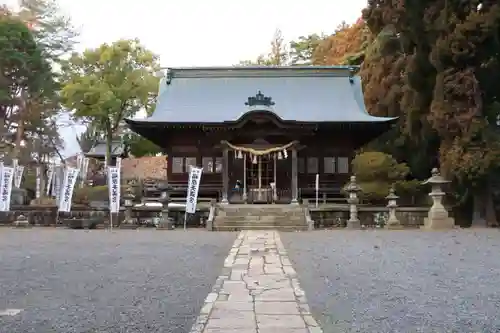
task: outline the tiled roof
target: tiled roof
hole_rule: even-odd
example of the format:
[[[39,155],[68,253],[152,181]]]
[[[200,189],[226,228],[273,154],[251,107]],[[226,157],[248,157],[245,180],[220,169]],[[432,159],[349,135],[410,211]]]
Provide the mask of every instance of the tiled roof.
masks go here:
[[[308,122],[385,122],[395,119],[370,116],[366,111],[359,77],[353,76],[349,67],[299,67],[238,67],[216,68],[184,68],[170,69],[160,84],[159,94],[155,112],[151,117],[143,120],[127,120],[128,124],[150,122],[211,123],[237,120],[251,109],[244,103],[260,91],[265,97],[270,97],[275,104],[266,110],[270,110],[283,120],[290,120]]]
[[[89,157],[100,157],[104,158],[106,155],[106,143],[104,142],[97,142],[85,155]],[[112,142],[111,149],[111,154],[113,157],[117,156],[121,156],[125,153],[125,149],[123,144],[120,142],[115,142]]]

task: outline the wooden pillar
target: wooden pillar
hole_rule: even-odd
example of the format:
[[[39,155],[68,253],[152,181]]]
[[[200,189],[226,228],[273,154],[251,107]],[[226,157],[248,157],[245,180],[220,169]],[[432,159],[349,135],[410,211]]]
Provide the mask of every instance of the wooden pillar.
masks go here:
[[[222,203],[224,204],[228,204],[228,198],[229,178],[228,168],[229,162],[228,151],[228,147],[224,147],[223,149],[222,170],[223,185],[222,196]]]
[[[277,158],[276,154],[273,154],[273,167],[274,171],[273,178],[274,186],[272,195],[273,197],[273,203],[275,203],[278,201],[277,188]]]
[[[292,199],[291,203],[294,204],[298,204],[298,164],[297,151],[295,147],[293,147],[292,150],[292,176],[291,183]]]
[[[247,164],[246,166],[247,160],[247,153],[243,154],[243,191],[242,198],[245,204],[246,203],[247,203],[248,198],[247,195],[247,168],[246,170]]]

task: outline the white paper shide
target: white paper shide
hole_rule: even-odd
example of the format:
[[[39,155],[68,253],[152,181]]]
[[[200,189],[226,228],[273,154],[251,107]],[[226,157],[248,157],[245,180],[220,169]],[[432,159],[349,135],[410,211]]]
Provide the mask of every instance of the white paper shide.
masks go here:
[[[59,212],[71,212],[71,205],[74,188],[78,176],[79,170],[76,168],[67,168],[65,174],[62,186],[61,196],[59,202]]]
[[[16,188],[20,188],[24,171],[24,166],[19,165],[15,168],[15,172],[14,185]]]
[[[14,175],[14,168],[10,167],[3,166],[2,170],[2,174],[0,184],[0,211],[10,211],[10,205],[12,188]]]
[[[53,184],[54,172],[54,165],[52,164],[50,164],[48,168],[47,175],[46,194],[48,196],[52,193],[50,192]]]
[[[109,199],[109,208],[111,213],[118,213],[120,208],[120,173],[119,168],[115,167],[108,167],[108,177]]]
[[[186,203],[186,213],[194,214],[196,211],[197,200],[199,188],[202,172],[202,168],[191,167],[188,184],[187,198]]]

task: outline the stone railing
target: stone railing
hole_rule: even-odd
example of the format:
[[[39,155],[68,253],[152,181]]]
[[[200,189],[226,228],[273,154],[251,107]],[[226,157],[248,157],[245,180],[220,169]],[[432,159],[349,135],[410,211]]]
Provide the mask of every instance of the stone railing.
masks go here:
[[[81,227],[100,228],[109,226],[109,211],[106,209],[74,205],[71,212],[57,214],[57,206],[13,206],[9,212],[0,212],[0,226],[12,226],[21,214],[26,217],[30,226],[67,226],[76,228],[85,221],[88,221]],[[161,206],[155,207],[142,206],[131,208],[131,216],[134,223],[140,226],[155,226],[162,214],[161,210]],[[187,227],[199,227],[204,226],[209,215],[210,210],[209,207],[200,206],[196,214],[190,215],[187,221]],[[169,216],[173,219],[175,227],[182,227],[184,222],[184,207],[171,207],[169,210]],[[125,208],[122,207],[119,214],[113,215],[113,226],[119,226],[125,219]]]
[[[331,206],[309,207],[310,216],[314,223],[315,228],[341,228],[345,227],[349,218],[349,205],[339,205]],[[367,228],[382,227],[387,220],[389,211],[387,207],[373,206],[360,206],[358,208],[358,216],[362,226]],[[396,215],[404,227],[413,228],[417,228],[424,224],[424,219],[428,215],[429,207],[397,207]]]

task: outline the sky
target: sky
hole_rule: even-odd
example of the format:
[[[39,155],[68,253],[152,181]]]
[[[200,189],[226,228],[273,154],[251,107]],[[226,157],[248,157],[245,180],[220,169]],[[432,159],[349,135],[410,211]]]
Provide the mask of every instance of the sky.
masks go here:
[[[242,60],[254,59],[269,50],[269,43],[276,29],[280,29],[285,39],[289,41],[314,33],[331,33],[343,21],[353,23],[360,17],[362,8],[366,6],[367,0],[351,0],[347,1],[329,0],[288,1],[282,0],[255,0],[251,1],[219,0],[142,0],[138,1],[126,0],[58,0],[63,12],[71,18],[80,35],[78,50],[96,47],[105,42],[109,43],[121,38],[138,38],[149,49],[160,56],[161,65],[165,67],[198,66],[231,66]],[[68,156],[77,153],[79,149],[75,139],[74,129],[64,127],[61,131],[66,142],[64,155]],[[8,6],[14,6],[18,0],[3,0]]]

